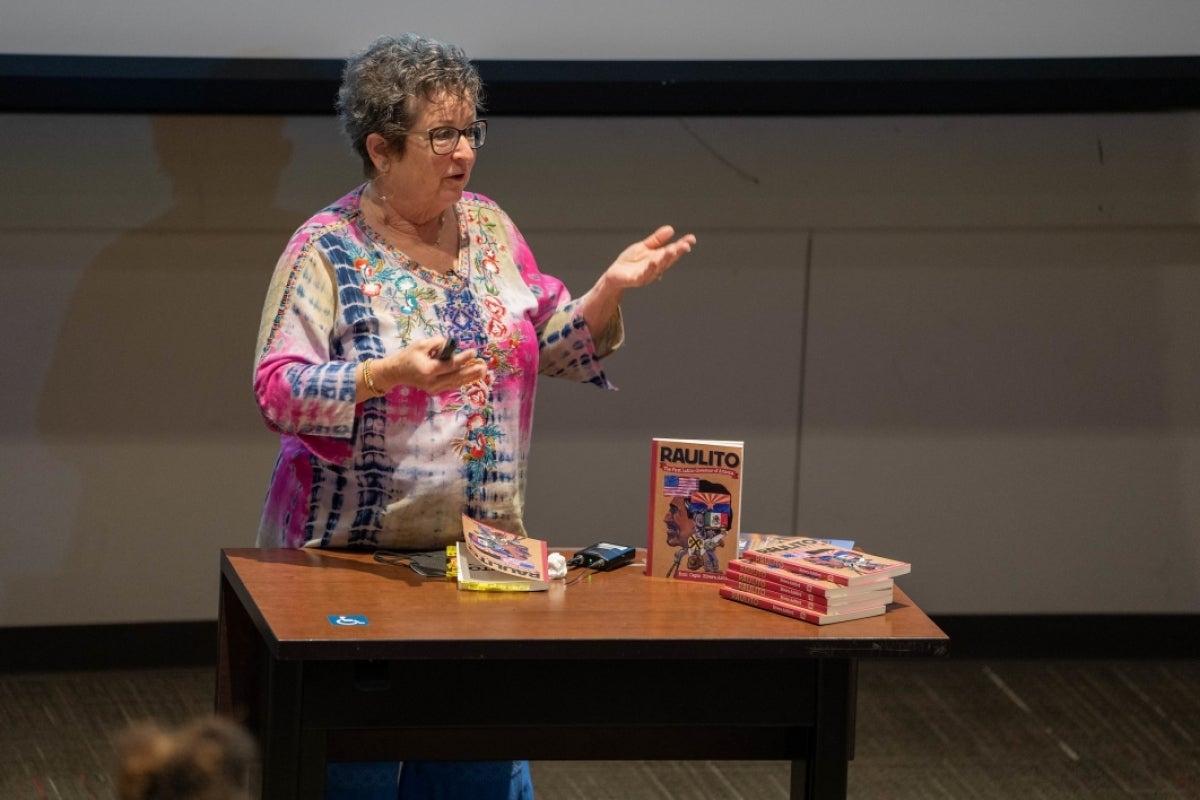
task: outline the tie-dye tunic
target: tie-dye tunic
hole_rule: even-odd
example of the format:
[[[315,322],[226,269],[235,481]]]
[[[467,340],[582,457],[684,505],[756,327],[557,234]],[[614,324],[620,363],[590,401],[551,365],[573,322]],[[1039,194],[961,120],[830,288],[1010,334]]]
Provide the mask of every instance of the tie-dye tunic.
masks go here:
[[[540,272],[526,243],[504,211],[482,195],[465,194],[456,206],[460,252],[455,269],[447,275],[424,269],[381,239],[366,223],[360,209],[361,186],[308,221],[294,235],[276,267],[264,308],[253,388],[267,425],[281,433],[281,450],[273,473],[258,534],[258,546],[437,548],[461,539],[462,512],[520,534],[536,380],[539,373],[610,387],[598,359],[620,346],[624,333],[619,314],[595,340],[562,282]],[[456,337],[462,349],[476,348],[489,367],[487,379],[434,396],[411,386],[396,386],[385,395],[355,403],[357,364],[393,352],[414,340],[443,334]]]

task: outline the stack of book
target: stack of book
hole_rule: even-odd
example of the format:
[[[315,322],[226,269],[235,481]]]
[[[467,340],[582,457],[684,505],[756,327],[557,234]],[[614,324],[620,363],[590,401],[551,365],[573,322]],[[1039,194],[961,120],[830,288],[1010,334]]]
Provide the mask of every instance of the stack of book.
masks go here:
[[[895,578],[911,571],[910,563],[877,556],[832,544],[828,541],[801,537],[779,537],[747,549],[728,565],[720,594],[724,598],[815,624],[822,625],[882,615],[893,598]]]

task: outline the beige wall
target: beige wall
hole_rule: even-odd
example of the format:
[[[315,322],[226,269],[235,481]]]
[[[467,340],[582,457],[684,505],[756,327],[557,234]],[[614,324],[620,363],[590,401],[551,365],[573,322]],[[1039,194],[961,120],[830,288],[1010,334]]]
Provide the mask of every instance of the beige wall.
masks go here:
[[[701,244],[670,279],[631,296],[625,306],[629,344],[608,363],[619,393],[542,381],[526,520],[533,533],[566,545],[644,541],[648,440],[653,434],[746,440],[745,528],[857,539],[868,549],[915,563],[903,586],[929,610],[943,613],[1198,612],[1200,603],[1200,113],[1151,115],[782,119],[495,119],[472,187],[497,199],[521,226],[544,268],[581,292],[619,249],[664,220],[698,233]],[[265,283],[287,235],[306,215],[351,187],[358,173],[330,118],[7,115],[0,118],[0,268],[4,385],[0,409],[0,626],[214,618],[219,547],[251,545],[276,443],[259,421],[249,389],[253,345]]]

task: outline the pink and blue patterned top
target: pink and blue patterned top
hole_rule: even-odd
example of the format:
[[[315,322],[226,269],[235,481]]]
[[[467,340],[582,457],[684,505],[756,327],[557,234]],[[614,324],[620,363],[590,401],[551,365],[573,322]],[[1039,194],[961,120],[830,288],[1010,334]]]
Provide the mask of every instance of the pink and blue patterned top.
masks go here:
[[[522,515],[536,380],[538,373],[611,387],[598,360],[621,345],[624,331],[619,315],[594,339],[563,283],[539,271],[528,245],[506,214],[482,195],[465,194],[456,207],[460,254],[454,271],[444,274],[425,269],[385,242],[366,224],[360,208],[362,185],[300,226],[278,263],[265,301],[253,387],[267,425],[281,434],[281,449],[271,480],[258,535],[259,547],[373,547],[435,549],[462,539],[462,513],[523,535]],[[476,348],[489,367],[487,379],[435,396],[410,386],[397,386],[383,396],[355,403],[356,368],[360,361],[383,356],[415,340],[437,335],[456,336],[461,349]]]

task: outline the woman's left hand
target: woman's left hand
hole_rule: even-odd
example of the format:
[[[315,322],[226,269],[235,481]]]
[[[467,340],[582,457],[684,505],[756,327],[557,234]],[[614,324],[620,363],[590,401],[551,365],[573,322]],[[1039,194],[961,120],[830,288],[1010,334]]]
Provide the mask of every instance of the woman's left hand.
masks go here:
[[[672,241],[676,231],[669,225],[663,225],[643,240],[627,247],[605,272],[605,278],[618,290],[643,286],[661,278],[663,273],[683,255],[690,252],[697,238],[689,233]]]

